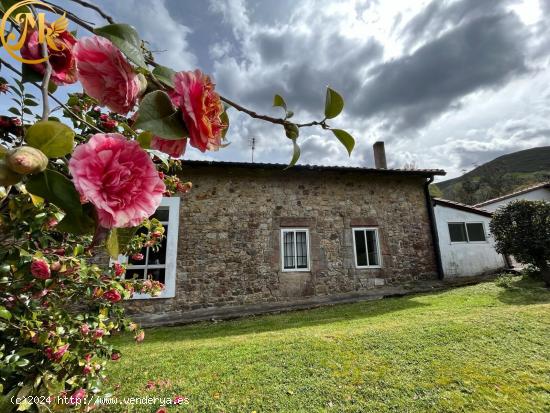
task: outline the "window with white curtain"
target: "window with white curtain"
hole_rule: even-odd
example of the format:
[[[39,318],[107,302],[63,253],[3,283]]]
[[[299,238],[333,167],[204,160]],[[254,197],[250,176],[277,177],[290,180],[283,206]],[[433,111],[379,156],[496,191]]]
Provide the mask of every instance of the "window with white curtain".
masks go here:
[[[281,229],[281,248],[282,270],[285,271],[309,271],[309,233],[308,229],[289,229]]]

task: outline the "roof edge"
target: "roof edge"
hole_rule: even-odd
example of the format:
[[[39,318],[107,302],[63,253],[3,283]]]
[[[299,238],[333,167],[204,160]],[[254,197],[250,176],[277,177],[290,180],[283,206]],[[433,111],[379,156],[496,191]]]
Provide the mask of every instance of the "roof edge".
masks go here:
[[[334,166],[312,165],[295,165],[288,170],[306,170],[329,171],[344,171],[385,175],[391,175],[420,176],[429,177],[437,175],[445,175],[446,171],[439,169],[384,169],[344,166]],[[282,171],[289,166],[285,164],[269,163],[257,163],[243,162],[221,161],[193,160],[183,160],[182,166],[200,166],[223,167],[229,167],[251,169],[269,169]]]
[[[476,207],[445,199],[441,198],[435,198],[434,196],[433,200],[435,204],[439,204],[447,207],[462,210],[468,212],[474,213],[479,215],[483,215],[488,217],[492,217],[492,213],[486,210],[481,209]]]
[[[507,199],[542,188],[550,188],[550,182],[543,182],[538,184],[525,188],[521,190],[517,191],[498,197],[479,203],[474,205],[474,207],[479,207],[487,205],[503,200]]]

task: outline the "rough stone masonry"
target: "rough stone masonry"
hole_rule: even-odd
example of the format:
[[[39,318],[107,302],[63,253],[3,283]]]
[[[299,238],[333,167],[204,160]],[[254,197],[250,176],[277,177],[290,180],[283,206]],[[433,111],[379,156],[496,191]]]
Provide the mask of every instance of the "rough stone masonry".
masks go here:
[[[291,307],[295,304],[311,302],[333,302],[376,289],[417,280],[433,280],[437,278],[437,269],[424,186],[430,171],[401,171],[349,168],[302,167],[285,170],[280,166],[215,162],[185,161],[182,179],[192,181],[194,186],[190,193],[181,196],[176,287],[176,298],[164,299],[132,300],[127,303],[128,311],[142,321],[174,322],[234,314],[261,312],[265,309]],[[285,227],[309,228],[311,265],[309,272],[281,272],[280,230]],[[352,227],[378,227],[383,265],[378,269],[355,269]]]

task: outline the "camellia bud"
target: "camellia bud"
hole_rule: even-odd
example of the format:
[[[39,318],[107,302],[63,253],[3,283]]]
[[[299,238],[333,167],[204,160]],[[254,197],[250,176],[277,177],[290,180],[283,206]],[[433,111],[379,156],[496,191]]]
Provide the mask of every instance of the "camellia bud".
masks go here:
[[[143,74],[139,73],[138,73],[137,77],[139,81],[140,85],[140,90],[139,94],[141,95],[146,92],[147,86],[147,80]]]
[[[18,183],[22,178],[22,176],[15,172],[10,169],[4,159],[0,159],[0,186],[4,186],[6,187]]]
[[[6,160],[7,166],[14,172],[24,175],[36,173],[44,171],[48,164],[48,158],[38,149],[27,146],[23,146],[13,150],[7,155]]]

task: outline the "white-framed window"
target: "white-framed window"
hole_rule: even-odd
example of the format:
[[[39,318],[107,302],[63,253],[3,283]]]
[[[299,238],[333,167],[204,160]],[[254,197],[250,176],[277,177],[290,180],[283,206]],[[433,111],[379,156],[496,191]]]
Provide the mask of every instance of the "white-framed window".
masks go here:
[[[448,222],[448,226],[450,239],[451,243],[462,243],[483,242],[487,242],[487,239],[483,222]]]
[[[165,286],[160,296],[152,297],[148,294],[141,294],[137,293],[133,295],[132,299],[167,298],[175,297],[177,248],[178,238],[180,197],[164,197],[161,202],[160,206],[152,217],[158,219],[164,227],[165,233],[159,249],[155,251],[149,247],[144,247],[141,252],[143,259],[139,260],[135,260],[130,257],[121,255],[117,258],[119,263],[127,264],[126,269],[125,278],[151,279],[161,281]]]
[[[378,228],[368,227],[364,227],[362,228],[353,228],[353,242],[356,268],[381,268],[382,266],[380,247]]]
[[[281,230],[281,251],[282,271],[310,271],[309,243],[309,231],[305,228],[285,228]]]

